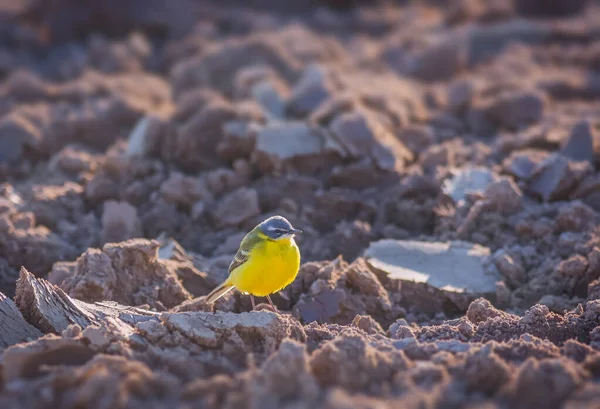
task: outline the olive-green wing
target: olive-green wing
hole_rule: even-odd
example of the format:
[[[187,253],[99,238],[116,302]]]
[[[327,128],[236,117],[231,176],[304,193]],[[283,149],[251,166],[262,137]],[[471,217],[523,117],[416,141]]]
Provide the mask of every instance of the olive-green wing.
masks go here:
[[[230,273],[234,270],[242,265],[247,262],[250,256],[252,250],[260,241],[260,239],[257,232],[253,230],[246,235],[242,241],[238,250],[234,258],[230,264],[228,273]]]

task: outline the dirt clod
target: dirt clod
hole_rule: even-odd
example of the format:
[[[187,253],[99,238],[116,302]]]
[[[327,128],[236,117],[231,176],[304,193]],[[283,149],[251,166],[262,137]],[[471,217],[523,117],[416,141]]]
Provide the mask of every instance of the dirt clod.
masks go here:
[[[102,250],[91,249],[86,252],[77,260],[74,274],[64,280],[61,284],[62,288],[70,295],[78,299],[90,302],[106,300],[114,301],[126,305],[149,305],[154,308],[172,307],[190,298],[190,294],[185,289],[179,279],[176,268],[173,264],[162,261],[158,257],[159,244],[153,241],[134,239],[129,241],[105,245]]]

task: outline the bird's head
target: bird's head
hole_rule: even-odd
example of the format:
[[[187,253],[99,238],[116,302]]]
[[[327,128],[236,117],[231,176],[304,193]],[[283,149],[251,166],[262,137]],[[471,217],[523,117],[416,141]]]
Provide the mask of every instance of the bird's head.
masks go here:
[[[271,240],[275,240],[288,239],[292,238],[295,234],[299,234],[303,231],[294,228],[288,220],[283,217],[279,216],[274,216],[267,219],[261,223],[257,226],[260,233],[261,233]]]

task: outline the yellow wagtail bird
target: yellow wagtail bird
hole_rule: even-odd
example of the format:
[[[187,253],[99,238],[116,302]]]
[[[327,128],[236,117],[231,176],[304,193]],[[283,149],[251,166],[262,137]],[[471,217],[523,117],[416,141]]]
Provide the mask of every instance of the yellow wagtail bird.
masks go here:
[[[245,294],[250,294],[253,309],[255,309],[254,296],[267,297],[271,307],[275,309],[270,296],[289,285],[296,278],[300,264],[300,253],[293,237],[303,231],[294,228],[286,218],[279,216],[273,216],[260,223],[244,237],[236,254],[229,267],[229,277],[206,297],[207,302],[212,303],[230,291],[235,288]]]

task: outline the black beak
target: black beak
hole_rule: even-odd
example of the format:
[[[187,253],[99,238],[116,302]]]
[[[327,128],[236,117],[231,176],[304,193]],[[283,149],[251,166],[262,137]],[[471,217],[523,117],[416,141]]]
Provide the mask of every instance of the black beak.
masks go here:
[[[302,234],[302,230],[297,229],[293,228],[289,230],[290,233],[295,234]]]

